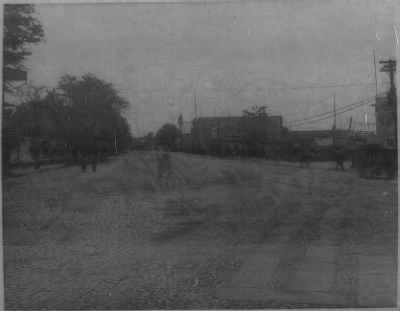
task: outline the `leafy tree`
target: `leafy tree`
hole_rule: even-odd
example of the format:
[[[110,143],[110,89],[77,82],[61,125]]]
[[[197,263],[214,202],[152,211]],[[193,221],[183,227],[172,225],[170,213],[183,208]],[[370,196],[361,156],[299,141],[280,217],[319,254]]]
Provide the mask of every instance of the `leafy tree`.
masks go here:
[[[264,124],[268,115],[266,111],[267,106],[259,106],[255,105],[249,110],[243,110],[243,114],[242,114],[245,119],[246,126],[245,129],[245,141],[250,154],[256,156],[262,155],[262,145],[264,144],[266,137],[265,127]]]
[[[36,96],[29,101],[17,106],[16,112],[14,113],[13,120],[15,126],[22,129],[30,136],[54,139],[65,139],[66,137],[68,114],[68,109],[64,104],[63,100],[55,95],[53,92],[49,92],[44,98],[36,97]]]
[[[63,76],[59,82],[58,87],[63,93],[63,97],[69,112],[68,117],[69,124],[68,141],[77,148],[88,148],[91,146],[95,148],[100,141],[108,141],[113,142],[116,138],[120,144],[118,149],[125,148],[130,146],[131,138],[129,126],[126,120],[122,115],[123,111],[130,105],[127,101],[119,95],[112,84],[104,81],[91,74],[87,74],[79,78],[68,75]]]
[[[165,124],[160,128],[156,134],[156,139],[157,143],[163,146],[167,147],[171,149],[175,149],[177,141],[180,137],[180,132],[178,128],[173,124],[168,123],[166,124]]]
[[[145,137],[145,139],[149,139],[147,140],[152,141],[154,137],[154,133],[150,131],[150,132],[147,133]]]
[[[66,142],[66,133],[68,129],[68,125],[67,121],[68,111],[59,98],[54,98],[50,92],[43,98],[35,96],[30,100],[17,106],[15,113],[13,113],[10,119],[12,123],[12,128],[18,129],[18,136],[13,138],[15,144],[14,150],[22,140],[22,137],[30,136],[32,138],[30,147],[31,155],[38,161],[40,154],[51,155],[53,150],[64,153],[66,151],[63,142]],[[55,140],[60,143],[52,145],[49,140]]]
[[[32,53],[28,48],[28,44],[35,44],[44,40],[44,33],[41,22],[33,16],[35,10],[34,5],[28,4],[6,4],[4,7],[4,22],[3,45],[3,66],[8,65],[19,66],[24,59]]]
[[[251,107],[250,110],[245,109],[244,111],[243,109],[242,115],[245,117],[267,117],[268,115],[266,111],[267,107],[268,106],[256,106],[258,105]]]
[[[29,4],[7,4],[3,6],[4,10],[3,47],[3,75],[5,67],[12,67],[17,68],[21,67],[23,60],[32,53],[28,48],[30,44],[36,44],[44,40],[44,34],[41,23],[33,16],[34,12],[34,6]],[[2,110],[3,114],[2,135],[2,152],[4,169],[8,171],[10,152],[20,144],[14,135],[9,134],[15,130],[14,123],[14,114],[7,111],[7,103],[4,103],[4,92],[11,92],[10,88],[3,76],[3,101]]]
[[[45,96],[33,96],[29,101],[18,106],[16,111],[10,119],[15,127],[23,129],[25,133],[32,137],[35,143],[32,147],[32,152],[35,157],[41,152],[42,144],[51,139],[61,142],[66,142],[77,155],[78,150],[85,152],[92,150],[100,151],[105,149],[109,151],[115,150],[115,143],[119,152],[129,148],[131,144],[131,138],[129,126],[126,120],[122,115],[124,108],[128,105],[127,101],[119,96],[112,85],[101,80],[92,75],[86,75],[80,78],[65,75],[60,81],[58,90],[49,91]]]

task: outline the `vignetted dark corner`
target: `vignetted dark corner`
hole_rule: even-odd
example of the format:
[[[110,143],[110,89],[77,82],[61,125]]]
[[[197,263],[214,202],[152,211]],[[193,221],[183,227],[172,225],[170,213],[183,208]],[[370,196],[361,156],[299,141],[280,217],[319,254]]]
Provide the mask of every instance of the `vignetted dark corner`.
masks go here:
[[[2,195],[5,310],[181,309],[254,309],[396,307],[397,301],[398,192],[396,62],[395,53],[398,43],[395,0],[361,2],[353,0],[317,1],[203,1],[139,3],[4,4],[2,107]]]

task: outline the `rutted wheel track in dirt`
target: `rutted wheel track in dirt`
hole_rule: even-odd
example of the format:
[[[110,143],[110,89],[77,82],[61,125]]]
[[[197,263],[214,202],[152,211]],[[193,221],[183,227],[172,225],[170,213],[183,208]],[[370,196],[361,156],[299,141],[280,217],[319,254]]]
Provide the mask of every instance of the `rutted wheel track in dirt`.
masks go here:
[[[294,231],[290,241],[287,246],[286,250],[276,268],[271,280],[271,288],[274,290],[278,290],[285,286],[285,284],[291,280],[298,266],[312,242],[319,237],[319,224],[324,215],[326,208],[322,208],[318,206],[310,210],[304,215],[305,221],[298,227]],[[299,173],[300,181],[305,181],[307,191],[299,205],[300,206],[310,201],[309,195],[311,195],[313,191],[313,187],[316,183],[312,170],[304,170]]]
[[[311,244],[320,238],[320,224],[331,205],[317,202],[312,195],[317,192],[324,191],[322,187],[327,183],[331,183],[335,186],[335,191],[344,192],[348,193],[352,189],[347,189],[343,184],[334,184],[334,181],[330,180],[331,177],[335,178],[335,175],[327,176],[326,180],[317,179],[311,170],[303,170],[298,175],[299,179],[306,181],[304,186],[307,191],[303,196],[299,204],[299,208],[302,206],[312,207],[300,217],[304,219],[300,225],[295,228],[290,229],[288,225],[288,230],[292,231],[292,235],[285,251],[272,277],[271,284],[272,289],[277,290],[283,288],[290,282]],[[354,293],[354,285],[350,290]],[[295,212],[292,217],[298,217]],[[291,225],[296,222],[290,222]],[[292,215],[288,215],[289,219]]]

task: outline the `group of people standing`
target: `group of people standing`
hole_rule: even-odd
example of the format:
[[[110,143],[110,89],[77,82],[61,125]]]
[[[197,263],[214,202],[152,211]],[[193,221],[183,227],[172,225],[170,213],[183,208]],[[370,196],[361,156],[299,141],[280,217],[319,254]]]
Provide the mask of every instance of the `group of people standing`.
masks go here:
[[[309,147],[304,145],[299,148],[297,153],[300,164],[300,168],[301,167],[307,168],[310,167],[310,163],[312,160],[314,156],[314,151]],[[333,153],[334,158],[336,166],[335,169],[344,171],[345,152],[343,148],[344,147],[338,146],[334,148]]]

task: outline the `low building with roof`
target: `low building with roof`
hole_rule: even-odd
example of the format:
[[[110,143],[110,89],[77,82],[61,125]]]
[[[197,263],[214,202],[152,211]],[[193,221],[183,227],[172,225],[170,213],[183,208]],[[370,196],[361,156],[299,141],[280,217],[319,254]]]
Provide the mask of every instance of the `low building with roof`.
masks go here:
[[[195,118],[193,121],[191,134],[192,134],[193,145],[195,152],[200,152],[216,154],[227,154],[251,152],[253,148],[262,150],[264,144],[282,141],[283,137],[283,121],[282,116],[263,116],[261,117],[209,117]]]

